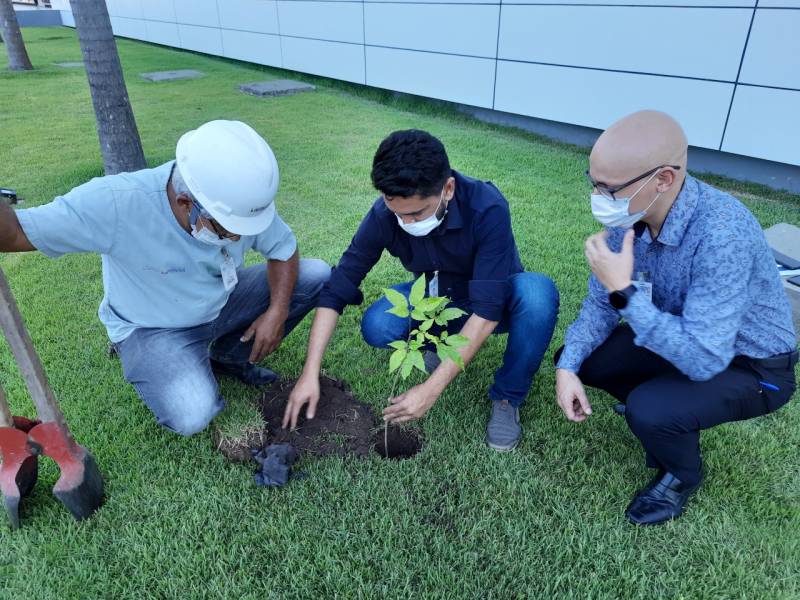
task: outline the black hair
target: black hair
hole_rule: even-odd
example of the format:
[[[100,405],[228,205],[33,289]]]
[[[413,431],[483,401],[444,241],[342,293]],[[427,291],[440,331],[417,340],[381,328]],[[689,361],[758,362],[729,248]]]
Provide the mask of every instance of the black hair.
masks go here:
[[[371,177],[374,187],[386,196],[407,198],[418,194],[424,197],[440,194],[452,172],[447,154],[441,141],[427,132],[413,129],[393,132],[381,142],[373,160]]]

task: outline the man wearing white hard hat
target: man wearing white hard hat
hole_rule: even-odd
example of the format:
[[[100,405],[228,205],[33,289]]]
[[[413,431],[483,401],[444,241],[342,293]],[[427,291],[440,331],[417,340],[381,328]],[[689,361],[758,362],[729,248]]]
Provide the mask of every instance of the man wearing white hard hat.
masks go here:
[[[0,252],[40,251],[51,258],[74,252],[98,252],[102,257],[104,296],[98,313],[121,360],[124,374],[162,426],[186,436],[203,430],[225,405],[214,374],[231,376],[251,385],[264,385],[277,379],[276,373],[254,364],[272,352],[316,303],[317,297],[331,270],[323,261],[299,258],[294,234],[277,214],[274,202],[280,177],[275,156],[265,140],[244,122],[212,120],[180,138],[174,160],[155,168],[94,179],[45,205],[15,212],[5,205],[0,206]],[[254,248],[268,261],[244,269],[244,254]]]

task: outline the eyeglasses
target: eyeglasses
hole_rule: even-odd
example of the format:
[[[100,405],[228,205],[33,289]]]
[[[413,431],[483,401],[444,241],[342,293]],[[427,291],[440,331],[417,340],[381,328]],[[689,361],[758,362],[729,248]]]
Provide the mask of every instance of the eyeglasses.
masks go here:
[[[671,168],[677,170],[681,168],[679,165],[660,165],[620,185],[611,187],[604,183],[595,181],[591,176],[588,169],[585,171],[585,175],[592,189],[597,189],[599,193],[613,200],[616,200],[615,194],[627,187],[651,175],[660,169],[667,168]]]
[[[198,211],[201,217],[205,219],[211,227],[214,233],[221,239],[238,239],[238,234],[233,234],[225,229],[214,220],[211,216],[198,202],[193,199],[193,204]]]

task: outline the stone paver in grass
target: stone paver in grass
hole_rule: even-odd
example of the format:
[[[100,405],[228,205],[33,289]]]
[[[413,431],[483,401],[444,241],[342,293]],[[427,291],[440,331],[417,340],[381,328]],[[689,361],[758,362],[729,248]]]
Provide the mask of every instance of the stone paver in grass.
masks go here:
[[[193,70],[183,70],[163,71],[143,73],[141,75],[144,79],[155,82],[169,81],[185,79],[192,79],[202,77],[206,74],[197,70]]]
[[[313,91],[317,88],[313,85],[291,80],[272,80],[266,81],[254,82],[240,85],[239,88],[241,92],[260,97],[270,97],[288,95],[304,92]]]
[[[59,62],[53,63],[57,66],[59,66],[65,68],[79,68],[84,67],[84,63],[82,61],[80,62],[72,62],[66,61],[68,62]]]

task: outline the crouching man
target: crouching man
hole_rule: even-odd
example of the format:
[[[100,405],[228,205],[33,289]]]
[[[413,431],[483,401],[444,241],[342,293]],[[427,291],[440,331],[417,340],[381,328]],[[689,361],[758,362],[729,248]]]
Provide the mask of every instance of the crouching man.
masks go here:
[[[522,430],[518,416],[551,338],[558,313],[558,293],[552,281],[543,274],[523,271],[512,230],[508,202],[492,183],[476,180],[452,170],[443,144],[427,132],[412,130],[394,132],[381,143],[372,162],[372,182],[381,194],[373,204],[321,294],[310,337],[305,368],[290,397],[283,423],[295,427],[301,408],[307,404],[306,417],[313,418],[320,393],[318,379],[322,357],[342,310],[349,304],[361,304],[363,297],[358,287],[386,249],[415,277],[425,273],[430,296],[448,296],[466,315],[447,324],[450,332],[459,332],[470,340],[468,345],[458,350],[466,365],[492,333],[508,333],[506,352],[488,394],[492,406],[486,432],[487,445],[497,451],[509,451],[518,445]],[[403,422],[424,417],[460,370],[450,358],[439,365],[432,351],[425,358],[430,378],[391,400],[391,406],[383,411],[386,421]],[[387,349],[390,342],[406,337],[414,323],[386,312],[391,306],[384,297],[367,309],[361,322],[364,341],[373,346]],[[413,281],[394,285],[394,289],[408,297]]]
[[[224,403],[214,374],[230,375],[250,385],[270,384],[278,375],[254,364],[278,348],[282,340],[315,305],[322,286],[329,277],[329,267],[320,260],[299,260],[294,234],[276,213],[274,202],[279,180],[278,164],[267,142],[244,122],[213,121],[183,135],[177,145],[177,160],[149,169],[93,179],[46,205],[15,212],[3,204],[0,208],[0,252],[39,251],[52,258],[73,252],[92,252],[102,254],[104,296],[98,313],[121,360],[124,374],[161,425],[184,436],[199,432],[222,410]],[[243,268],[244,253],[254,247],[268,262]]]
[[[678,123],[663,113],[643,110],[618,121],[602,134],[592,150],[587,176],[592,187],[591,204],[594,217],[609,229],[586,240],[585,253],[592,271],[588,295],[578,317],[567,331],[564,347],[557,353],[557,400],[568,419],[581,423],[592,413],[583,384],[605,390],[620,401],[629,427],[645,449],[647,466],[658,470],[654,480],[632,498],[625,515],[634,524],[657,524],[682,515],[688,499],[703,481],[698,432],[726,422],[751,418],[777,410],[789,400],[795,389],[794,367],[798,357],[790,307],[769,248],[756,218],[735,198],[687,175],[687,140]]]

